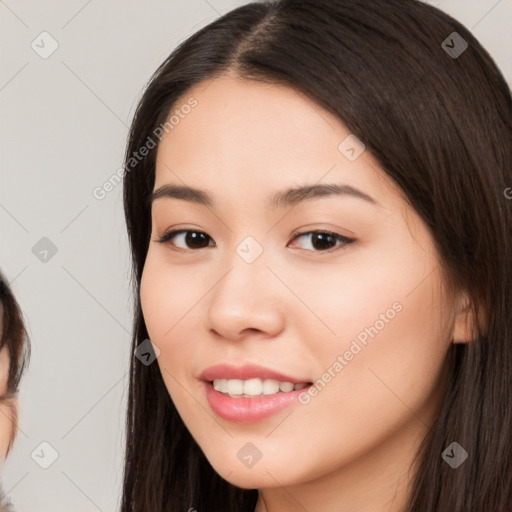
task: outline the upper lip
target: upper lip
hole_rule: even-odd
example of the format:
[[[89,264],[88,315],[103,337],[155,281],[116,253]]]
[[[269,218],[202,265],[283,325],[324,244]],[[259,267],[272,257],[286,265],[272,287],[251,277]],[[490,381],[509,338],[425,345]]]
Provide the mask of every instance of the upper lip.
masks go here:
[[[207,382],[211,382],[217,379],[234,379],[247,380],[252,378],[269,379],[274,379],[283,382],[290,382],[295,384],[300,383],[306,383],[310,382],[309,380],[296,378],[270,369],[262,366],[251,364],[246,364],[242,366],[235,366],[227,364],[218,364],[208,368],[201,374],[200,379]]]

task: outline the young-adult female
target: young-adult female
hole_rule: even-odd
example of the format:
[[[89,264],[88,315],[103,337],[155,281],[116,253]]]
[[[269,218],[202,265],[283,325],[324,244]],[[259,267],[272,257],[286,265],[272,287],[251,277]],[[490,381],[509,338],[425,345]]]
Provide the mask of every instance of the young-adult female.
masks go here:
[[[124,188],[125,213],[133,260],[135,315],[129,399],[122,511],[307,512],[474,512],[511,510],[512,294],[512,101],[510,89],[492,58],[465,27],[436,8],[414,0],[287,0],[247,4],[226,14],[184,41],[155,72],[136,109],[126,152]]]
[[[27,333],[21,309],[5,276],[0,271],[0,466],[3,466],[16,438],[18,426],[18,414],[19,410],[18,393],[21,378],[28,365],[30,357],[30,340]],[[15,512],[12,503],[5,493],[0,483],[0,512]]]

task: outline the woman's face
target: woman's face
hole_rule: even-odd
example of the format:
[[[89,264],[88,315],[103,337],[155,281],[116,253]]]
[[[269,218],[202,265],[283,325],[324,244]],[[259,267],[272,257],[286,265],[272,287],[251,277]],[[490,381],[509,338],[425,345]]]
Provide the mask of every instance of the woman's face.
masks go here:
[[[344,473],[378,457],[389,467],[408,460],[427,430],[443,392],[445,361],[456,323],[454,301],[444,290],[440,266],[427,228],[371,156],[336,117],[288,87],[223,77],[191,88],[175,106],[182,114],[158,145],[155,190],[167,185],[198,189],[211,198],[211,204],[201,204],[192,193],[180,198],[162,193],[152,203],[152,232],[141,284],[142,308],[149,335],[160,351],[157,362],[170,395],[184,423],[216,471],[228,481],[242,488],[274,487],[303,483],[334,472]],[[239,367],[250,363],[287,376],[298,382],[319,383],[289,395],[284,391],[258,398],[228,397],[200,379],[204,371],[217,364]],[[226,382],[231,393],[262,392],[259,379],[271,374],[221,372],[219,378],[241,377],[251,382]],[[326,185],[346,186],[345,193],[317,195],[287,194],[278,203],[271,200],[289,188]],[[161,243],[155,240],[171,230],[188,230]],[[271,379],[263,391],[274,393],[277,385]],[[192,96],[198,102],[194,108],[182,108]]]

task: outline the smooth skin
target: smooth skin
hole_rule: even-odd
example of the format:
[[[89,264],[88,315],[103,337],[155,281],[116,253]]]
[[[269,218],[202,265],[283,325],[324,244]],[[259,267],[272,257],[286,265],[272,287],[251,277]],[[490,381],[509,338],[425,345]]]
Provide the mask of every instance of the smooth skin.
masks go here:
[[[208,191],[215,203],[212,208],[181,199],[163,197],[153,201],[151,238],[141,284],[142,310],[150,338],[161,352],[157,359],[165,384],[181,418],[215,470],[230,483],[245,489],[260,489],[256,512],[399,512],[403,506],[411,473],[408,468],[434,417],[446,386],[446,356],[451,343],[470,340],[471,319],[465,293],[448,291],[429,231],[367,149],[352,162],[337,147],[351,133],[336,117],[290,87],[224,76],[195,85],[175,104],[177,109],[193,96],[199,104],[164,136],[157,149],[155,190],[166,184],[185,185]],[[262,421],[250,424],[237,424],[218,417],[209,406],[199,376],[208,366],[228,362],[238,366],[249,361],[314,383],[346,351],[359,333],[372,325],[398,300],[403,309],[306,405],[296,404]],[[347,184],[374,198],[375,204],[351,195],[327,196],[278,209],[267,206],[274,193],[294,186],[328,183]],[[250,265],[236,253],[237,246],[250,235],[263,247],[263,253]],[[188,245],[182,233],[163,244],[155,240],[173,228],[206,233],[206,241]],[[256,445],[263,457],[249,469],[236,455],[248,441]],[[312,230],[328,231],[356,240],[351,244],[336,239],[327,247],[313,240]]]

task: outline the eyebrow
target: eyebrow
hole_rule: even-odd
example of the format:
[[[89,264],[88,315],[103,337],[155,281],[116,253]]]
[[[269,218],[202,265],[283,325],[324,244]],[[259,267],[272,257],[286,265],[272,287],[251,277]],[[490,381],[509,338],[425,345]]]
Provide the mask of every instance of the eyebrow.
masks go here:
[[[339,196],[348,196],[358,198],[366,201],[369,203],[377,205],[377,201],[365,193],[349,185],[343,184],[315,184],[295,187],[276,193],[271,199],[268,206],[272,208],[282,208],[295,205],[302,202],[315,199],[322,197]],[[215,204],[214,200],[206,191],[187,186],[166,184],[151,193],[150,200],[150,205],[156,200],[164,197],[180,199],[213,208]]]

